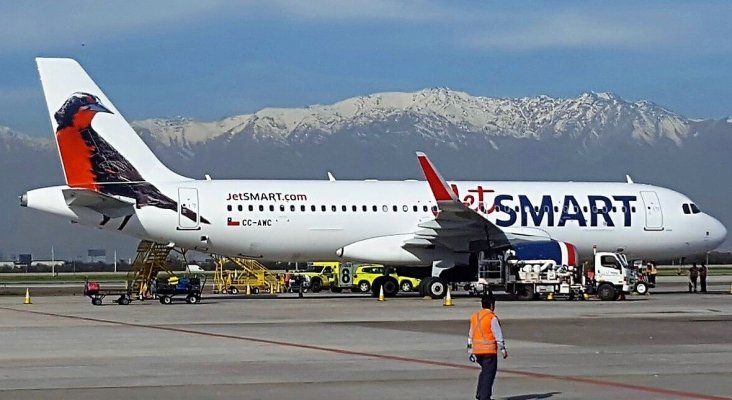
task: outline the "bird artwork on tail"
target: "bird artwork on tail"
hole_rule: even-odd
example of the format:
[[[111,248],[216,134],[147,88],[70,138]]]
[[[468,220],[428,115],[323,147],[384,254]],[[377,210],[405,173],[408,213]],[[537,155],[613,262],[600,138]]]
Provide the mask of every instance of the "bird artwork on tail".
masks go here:
[[[96,113],[113,113],[102,104],[98,97],[88,93],[78,92],[69,97],[53,117],[57,121],[56,138],[68,185],[73,188],[82,188],[109,195],[117,195],[135,199],[137,209],[148,206],[178,212],[178,203],[161,192],[156,186],[146,181],[135,167],[94,129],[91,124]],[[198,214],[194,211],[182,206],[181,214],[195,222],[198,222]],[[201,216],[199,221],[208,225],[210,222]]]

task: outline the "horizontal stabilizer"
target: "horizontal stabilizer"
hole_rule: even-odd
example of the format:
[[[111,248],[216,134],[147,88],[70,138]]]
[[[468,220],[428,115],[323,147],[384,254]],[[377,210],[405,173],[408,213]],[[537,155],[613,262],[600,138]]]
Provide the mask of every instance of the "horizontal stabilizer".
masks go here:
[[[121,200],[117,198],[94,191],[85,189],[75,189],[71,188],[62,190],[66,204],[70,207],[85,207],[91,209],[111,218],[116,218],[133,215],[135,212],[134,207],[134,203]]]

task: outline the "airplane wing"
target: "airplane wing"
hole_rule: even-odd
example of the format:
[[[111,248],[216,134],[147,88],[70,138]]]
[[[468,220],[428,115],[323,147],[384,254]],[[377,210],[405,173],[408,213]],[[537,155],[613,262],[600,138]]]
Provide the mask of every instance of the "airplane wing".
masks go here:
[[[70,188],[62,190],[66,203],[70,207],[85,207],[93,210],[111,218],[115,218],[134,215],[134,203],[125,201],[120,199],[91,190],[85,189]]]
[[[417,156],[421,167],[437,203],[437,214],[435,218],[419,224],[419,229],[415,234],[413,238],[405,241],[402,247],[426,247],[439,245],[457,252],[472,252],[492,248],[498,248],[506,246],[516,241],[539,240],[545,240],[549,236],[546,232],[539,230],[534,231],[520,230],[516,232],[508,232],[503,230],[474,210],[465,205],[457,196],[424,153],[418,152]]]

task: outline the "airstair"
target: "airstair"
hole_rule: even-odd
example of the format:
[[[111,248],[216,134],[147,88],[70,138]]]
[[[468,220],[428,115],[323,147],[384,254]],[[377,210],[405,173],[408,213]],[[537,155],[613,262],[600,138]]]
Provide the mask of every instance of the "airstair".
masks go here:
[[[170,268],[166,261],[173,248],[167,245],[145,240],[139,243],[137,250],[137,255],[130,270],[127,275],[127,282],[131,296],[142,298],[147,298],[152,297],[150,293],[150,283],[161,271],[166,272],[170,275],[175,275]]]
[[[273,273],[267,268],[256,260],[232,257],[226,257],[214,255],[215,266],[214,279],[214,293],[223,293],[236,294],[244,290],[246,294],[267,293],[273,294],[281,292],[283,288],[281,283],[278,279],[277,275]]]

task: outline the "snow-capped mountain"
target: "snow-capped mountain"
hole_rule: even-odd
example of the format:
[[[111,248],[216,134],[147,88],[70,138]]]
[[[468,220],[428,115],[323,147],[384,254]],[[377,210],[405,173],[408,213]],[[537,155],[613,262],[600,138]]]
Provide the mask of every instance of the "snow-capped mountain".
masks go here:
[[[201,143],[222,136],[249,135],[257,139],[290,142],[316,141],[328,136],[355,129],[364,129],[363,135],[394,133],[388,124],[399,125],[400,120],[410,120],[412,133],[446,142],[459,142],[466,136],[530,138],[537,139],[564,137],[580,139],[593,139],[609,134],[623,134],[650,145],[665,138],[679,145],[693,132],[691,121],[648,101],[629,102],[609,93],[584,93],[575,98],[563,99],[544,96],[509,99],[472,96],[464,92],[438,88],[409,93],[390,92],[350,98],[331,105],[316,105],[305,108],[265,108],[253,114],[240,115],[213,122],[203,122],[187,119],[152,119],[134,122],[137,129],[148,133],[163,143],[180,145]]]
[[[692,197],[698,205],[720,219],[727,227],[732,226],[732,209],[730,205],[732,173],[729,153],[732,148],[732,120],[688,119],[648,101],[629,102],[609,93],[585,93],[575,98],[560,99],[543,96],[515,99],[478,97],[446,89],[432,89],[411,93],[384,93],[352,98],[330,105],[317,105],[304,108],[270,108],[213,122],[201,122],[189,119],[154,119],[132,122],[140,135],[164,163],[178,173],[200,179],[207,173],[215,178],[324,179],[329,170],[339,179],[423,179],[413,152],[426,151],[447,179],[504,180],[623,180],[628,173],[637,181],[675,188]],[[79,255],[89,246],[121,250],[120,243],[134,251],[135,241],[111,234],[76,228],[70,236],[67,222],[19,208],[16,197],[31,188],[62,184],[64,180],[52,134],[48,132],[33,138],[0,126],[0,220],[13,229],[0,230],[0,252],[47,252],[51,244]],[[732,249],[732,238],[722,247]]]

